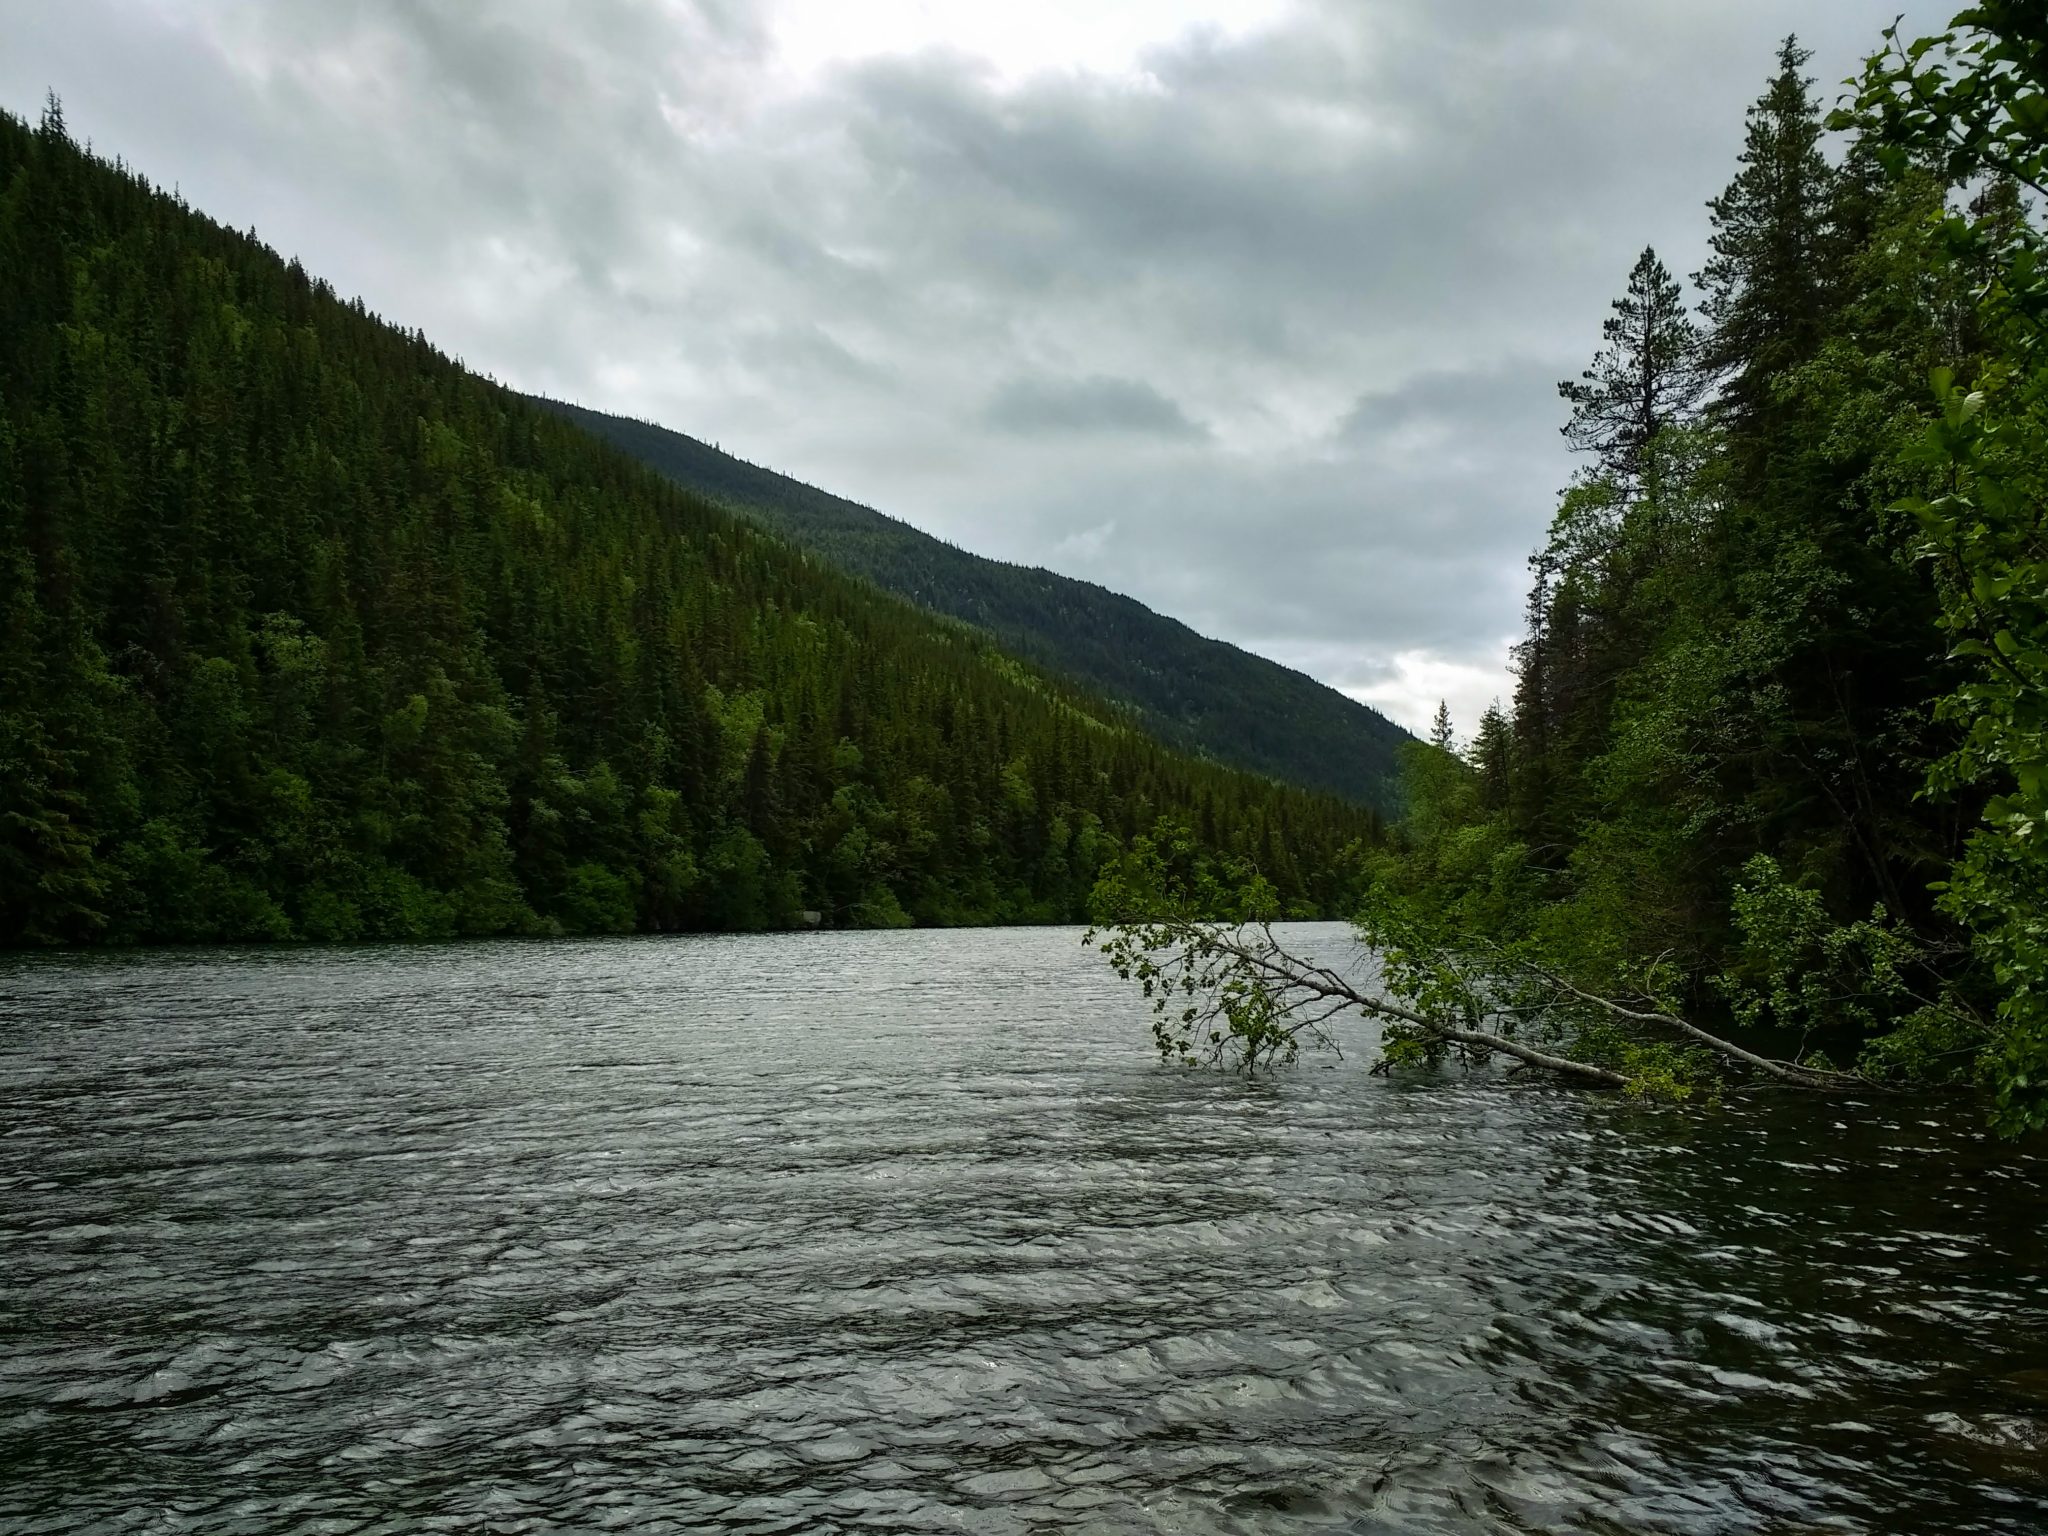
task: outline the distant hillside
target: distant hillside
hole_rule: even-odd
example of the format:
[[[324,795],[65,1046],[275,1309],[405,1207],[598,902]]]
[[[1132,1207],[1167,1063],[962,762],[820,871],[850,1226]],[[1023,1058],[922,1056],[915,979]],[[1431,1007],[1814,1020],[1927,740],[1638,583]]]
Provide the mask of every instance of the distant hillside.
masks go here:
[[[747,462],[676,431],[557,402],[542,402],[684,486],[739,510],[834,563],[931,609],[973,624],[996,636],[1005,648],[1130,707],[1146,730],[1172,743],[1229,764],[1384,810],[1391,808],[1396,748],[1408,734],[1380,714],[1303,674],[1214,639],[1096,584],[969,553],[886,515]]]
[[[76,145],[54,107],[37,130],[0,112],[0,946],[29,942],[425,938],[454,934],[1077,921],[1105,862],[1165,821],[1205,859],[1253,859],[1292,911],[1348,911],[1354,849],[1379,836],[1372,812],[1165,749],[1082,691],[1002,652],[994,639],[880,591],[462,367],[278,255]]]

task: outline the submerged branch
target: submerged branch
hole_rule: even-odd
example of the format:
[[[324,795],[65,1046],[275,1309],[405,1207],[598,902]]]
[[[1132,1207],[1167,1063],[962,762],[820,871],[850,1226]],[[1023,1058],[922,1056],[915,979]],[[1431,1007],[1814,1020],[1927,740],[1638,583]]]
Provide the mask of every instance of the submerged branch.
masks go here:
[[[1368,1018],[1401,1023],[1422,1033],[1425,1039],[1503,1054],[1523,1064],[1606,1086],[1626,1087],[1631,1079],[1608,1068],[1550,1053],[1490,1030],[1463,1027],[1403,1005],[1386,996],[1365,992],[1330,968],[1295,957],[1273,939],[1268,926],[1259,925],[1265,941],[1256,948],[1211,930],[1201,942],[1249,967],[1285,993],[1298,993],[1314,999],[1334,1000],[1336,1013],[1355,1011]],[[1318,1014],[1318,1025],[1333,1013]]]
[[[1814,1090],[1866,1090],[1875,1086],[1863,1076],[1769,1057],[1724,1038],[1667,1009],[1597,993],[1538,962],[1481,942],[1459,948],[1416,942],[1414,935],[1363,923],[1359,937],[1381,955],[1382,974],[1370,984],[1290,951],[1263,920],[1222,923],[1169,916],[1108,924],[1088,936],[1124,978],[1138,981],[1153,1004],[1155,1041],[1164,1059],[1232,1065],[1248,1071],[1295,1057],[1301,1040],[1335,1049],[1332,1021],[1351,1013],[1383,1025],[1381,1070],[1404,1063],[1440,1060],[1454,1052],[1481,1061],[1497,1053],[1518,1064],[1579,1083],[1682,1098],[1714,1074],[1709,1059],[1788,1085]],[[1685,1048],[1657,1042],[1676,1035]]]
[[[1805,1066],[1788,1060],[1765,1057],[1706,1030],[1679,1015],[1657,1009],[1635,1009],[1613,998],[1582,989],[1558,974],[1530,960],[1502,955],[1501,963],[1521,969],[1578,1002],[1628,1022],[1671,1029],[1700,1044],[1725,1060],[1741,1063],[1779,1081],[1803,1087],[1827,1089],[1867,1089],[1873,1084],[1858,1074]]]

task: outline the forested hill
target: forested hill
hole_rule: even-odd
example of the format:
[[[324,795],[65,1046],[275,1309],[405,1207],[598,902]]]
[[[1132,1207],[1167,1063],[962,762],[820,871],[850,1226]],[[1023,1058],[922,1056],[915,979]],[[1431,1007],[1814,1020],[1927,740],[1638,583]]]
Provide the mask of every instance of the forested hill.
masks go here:
[[[1199,634],[1129,598],[1089,582],[975,555],[890,517],[656,425],[553,401],[540,401],[690,489],[745,513],[846,569],[935,611],[972,623],[995,636],[1005,648],[1128,706],[1151,734],[1207,757],[1385,810],[1392,807],[1399,746],[1409,734],[1370,708],[1292,669]]]
[[[1347,850],[1378,835],[1371,813],[1166,751],[1088,697],[1014,662],[982,639],[838,573],[392,328],[263,246],[79,149],[54,106],[37,129],[0,114],[0,942],[399,937],[518,931],[768,927],[813,910],[844,924],[1072,919],[1115,845],[1170,820],[1185,856],[1247,855],[1303,913],[1342,907]]]

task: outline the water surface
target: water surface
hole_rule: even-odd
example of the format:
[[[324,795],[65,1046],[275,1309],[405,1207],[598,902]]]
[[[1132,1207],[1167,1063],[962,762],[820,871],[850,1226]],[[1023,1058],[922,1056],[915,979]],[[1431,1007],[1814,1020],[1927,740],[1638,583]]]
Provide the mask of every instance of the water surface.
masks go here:
[[[1500,1077],[1371,1078],[1361,1051],[1258,1082],[1155,1065],[1136,1003],[1067,929],[33,957],[0,962],[0,1532],[1872,1532],[2039,1533],[2048,1521],[2048,1200],[2042,1159],[1995,1146],[1949,1112],[1757,1100],[1701,1116]],[[1333,928],[1307,931],[1327,959],[1346,948]]]

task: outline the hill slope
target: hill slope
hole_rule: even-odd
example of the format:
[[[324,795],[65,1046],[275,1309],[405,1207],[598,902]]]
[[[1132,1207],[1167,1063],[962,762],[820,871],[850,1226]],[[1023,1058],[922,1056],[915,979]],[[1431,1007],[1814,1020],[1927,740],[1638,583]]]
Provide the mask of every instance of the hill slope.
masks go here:
[[[1172,816],[1207,854],[1248,855],[1305,910],[1339,904],[1342,849],[1377,830],[1366,812],[1174,754],[1128,727],[1117,711],[1012,660],[983,639],[839,573],[379,321],[268,249],[78,149],[53,115],[37,130],[0,113],[0,941],[409,937],[510,931],[768,927],[816,910],[836,924],[1074,919],[1099,865],[1121,843]]]
[[[1222,762],[1383,809],[1391,808],[1397,749],[1409,734],[1368,707],[1298,672],[1199,633],[1131,599],[1089,582],[977,556],[875,511],[735,457],[675,431],[558,402],[540,401],[679,483],[749,515],[838,565],[935,611],[972,623],[995,636],[1004,647],[1131,708],[1145,728],[1162,739]]]

